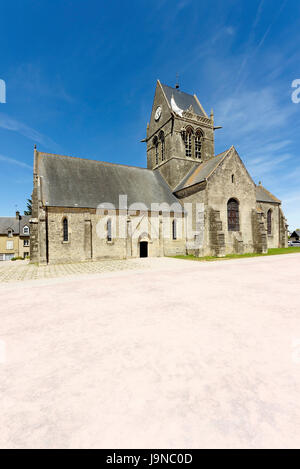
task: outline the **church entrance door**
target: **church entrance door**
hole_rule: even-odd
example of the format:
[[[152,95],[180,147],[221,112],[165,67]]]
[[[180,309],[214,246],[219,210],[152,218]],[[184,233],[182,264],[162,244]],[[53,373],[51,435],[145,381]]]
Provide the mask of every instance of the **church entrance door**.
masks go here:
[[[146,241],[141,241],[140,244],[140,258],[144,258],[148,257],[148,242]]]

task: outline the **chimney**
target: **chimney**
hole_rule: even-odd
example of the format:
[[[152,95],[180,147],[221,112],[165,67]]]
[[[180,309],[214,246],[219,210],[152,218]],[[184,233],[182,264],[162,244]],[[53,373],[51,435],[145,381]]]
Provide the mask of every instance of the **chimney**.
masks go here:
[[[20,220],[20,212],[18,211],[16,211],[16,219],[19,220]]]

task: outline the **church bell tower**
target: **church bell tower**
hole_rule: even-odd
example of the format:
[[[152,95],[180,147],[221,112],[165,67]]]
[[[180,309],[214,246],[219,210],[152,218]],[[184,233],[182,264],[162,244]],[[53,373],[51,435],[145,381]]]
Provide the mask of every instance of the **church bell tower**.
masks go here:
[[[206,161],[214,156],[214,122],[213,113],[208,117],[196,95],[191,95],[180,91],[178,84],[175,88],[161,84],[158,79],[153,103],[150,122],[147,126],[147,135],[146,139],[147,147],[147,165],[148,169],[159,171],[173,191],[188,172],[194,167]]]

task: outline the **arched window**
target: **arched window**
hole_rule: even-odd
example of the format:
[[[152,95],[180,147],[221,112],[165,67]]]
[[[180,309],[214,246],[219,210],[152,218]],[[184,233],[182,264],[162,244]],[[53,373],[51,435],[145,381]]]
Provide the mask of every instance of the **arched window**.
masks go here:
[[[200,159],[201,159],[202,141],[202,133],[199,129],[196,133],[195,138],[195,158]]]
[[[172,239],[175,240],[177,239],[177,221],[175,218],[172,222]]]
[[[270,208],[267,213],[267,229],[268,235],[271,235],[272,233],[272,211]]]
[[[68,224],[68,220],[69,219],[65,218],[63,220],[63,241],[66,242],[69,240]]]
[[[155,148],[155,163],[157,166],[159,162],[158,147],[158,138],[156,135],[153,139],[153,144]]]
[[[192,130],[191,128],[187,128],[184,134],[185,146],[185,151],[186,157],[191,157],[192,155]]]
[[[161,142],[161,160],[164,161],[165,157],[165,139],[164,132],[162,131],[160,131],[159,136],[159,138]]]
[[[234,175],[233,173],[231,177],[232,183],[234,183],[235,179]]]
[[[112,240],[112,223],[110,219],[107,222],[107,241],[111,242]]]
[[[230,199],[228,202],[227,206],[228,220],[228,230],[231,231],[239,231],[239,205],[238,201],[234,199]]]

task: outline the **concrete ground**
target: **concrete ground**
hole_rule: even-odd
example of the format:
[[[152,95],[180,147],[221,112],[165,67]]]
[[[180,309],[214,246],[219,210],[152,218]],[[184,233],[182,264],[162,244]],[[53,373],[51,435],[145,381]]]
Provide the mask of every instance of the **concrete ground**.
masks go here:
[[[287,255],[214,262],[198,262],[170,259],[144,259],[136,266],[136,270],[1,284],[0,341],[0,448],[300,448],[300,297],[299,288],[300,254]]]

